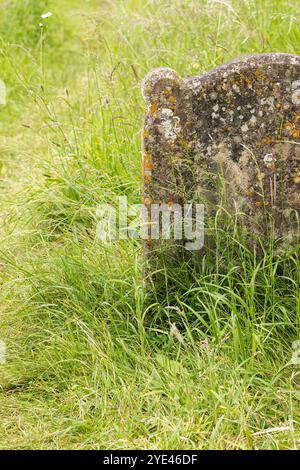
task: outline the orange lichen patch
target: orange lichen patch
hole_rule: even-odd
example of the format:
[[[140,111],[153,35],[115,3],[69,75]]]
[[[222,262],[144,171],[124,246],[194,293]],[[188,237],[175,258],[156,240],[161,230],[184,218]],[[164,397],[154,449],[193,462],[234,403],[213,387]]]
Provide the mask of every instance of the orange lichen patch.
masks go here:
[[[146,153],[144,157],[144,168],[151,171],[154,167],[154,165],[151,159],[151,156],[150,155]]]
[[[151,171],[154,167],[153,163],[150,161],[145,161],[144,166],[144,168]]]
[[[142,181],[145,183],[150,183],[152,180],[152,170],[154,166],[153,165],[151,157],[149,153],[145,151],[144,155],[142,167]]]
[[[270,137],[265,137],[263,140],[263,144],[266,145],[270,145],[272,143],[272,139],[268,138]]]
[[[265,206],[269,206],[270,202],[269,204],[269,201],[265,201],[267,200],[263,201],[255,201],[255,205],[258,207]]]
[[[284,125],[285,129],[289,130],[293,128],[293,124],[288,121],[288,123],[287,121]]]
[[[296,115],[295,119],[296,123],[295,122],[291,122],[289,121],[284,124],[284,127],[292,137],[297,139],[300,138],[300,131],[297,127],[296,122],[297,124],[300,119],[300,115]]]
[[[300,131],[297,129],[295,129],[292,133],[293,138],[300,138]]]
[[[152,103],[150,107],[150,115],[152,115],[156,113],[158,109],[158,107],[156,103]]]

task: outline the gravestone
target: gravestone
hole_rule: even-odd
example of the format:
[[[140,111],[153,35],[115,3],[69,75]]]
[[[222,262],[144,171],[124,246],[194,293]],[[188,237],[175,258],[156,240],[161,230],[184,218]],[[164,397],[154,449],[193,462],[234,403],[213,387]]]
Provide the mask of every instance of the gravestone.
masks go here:
[[[145,223],[151,226],[151,205],[165,203],[170,207],[190,201],[204,202],[205,213],[214,213],[221,204],[227,204],[226,209],[236,214],[243,214],[245,226],[251,239],[258,237],[267,239],[270,218],[273,222],[275,237],[290,244],[296,243],[299,238],[300,186],[300,56],[277,53],[244,56],[194,77],[181,78],[170,68],[162,67],[151,71],[144,80],[142,90],[147,106],[143,132],[143,202],[147,209]],[[148,234],[144,249],[152,249],[151,234]]]

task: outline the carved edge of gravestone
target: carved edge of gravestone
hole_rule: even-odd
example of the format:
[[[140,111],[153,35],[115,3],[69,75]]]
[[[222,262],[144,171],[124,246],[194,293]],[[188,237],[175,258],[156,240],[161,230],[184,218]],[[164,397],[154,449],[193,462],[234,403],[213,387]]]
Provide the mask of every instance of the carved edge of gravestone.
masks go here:
[[[166,67],[161,67],[151,71],[144,79],[142,87],[142,93],[147,105],[147,111],[144,122],[142,140],[143,144],[142,157],[142,190],[143,202],[147,209],[147,218],[146,223],[149,229],[151,222],[151,205],[155,203],[164,203],[171,205],[178,201],[178,181],[176,177],[176,166],[174,159],[179,158],[182,153],[180,138],[181,131],[180,118],[178,114],[178,105],[180,98],[183,81],[174,70]],[[151,246],[151,238],[149,233],[148,239],[144,243],[144,249]],[[159,168],[159,181],[156,177],[158,173],[152,170]]]

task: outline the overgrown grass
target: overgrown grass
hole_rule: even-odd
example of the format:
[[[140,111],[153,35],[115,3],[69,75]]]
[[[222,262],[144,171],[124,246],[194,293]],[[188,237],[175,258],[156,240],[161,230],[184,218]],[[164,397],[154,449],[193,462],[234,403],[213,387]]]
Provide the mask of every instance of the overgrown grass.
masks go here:
[[[183,75],[196,74],[244,53],[276,51],[300,53],[299,5],[288,1],[146,1],[136,0],[105,2],[95,1],[1,0],[1,78],[8,87],[7,106],[1,106],[0,167],[1,234],[0,263],[0,336],[7,346],[7,362],[1,366],[1,406],[0,410],[1,448],[192,448],[209,449],[299,448],[300,412],[299,366],[292,361],[292,343],[299,338],[300,305],[299,284],[299,253],[297,249],[278,255],[271,246],[262,253],[248,248],[236,234],[223,226],[220,217],[211,233],[216,245],[216,255],[205,255],[198,270],[187,264],[164,274],[165,288],[144,293],[141,269],[141,247],[139,242],[119,241],[110,246],[103,245],[96,239],[97,207],[104,202],[113,202],[118,195],[127,195],[132,202],[140,202],[140,130],[144,107],[140,92],[140,80],[153,66],[168,65]],[[40,15],[47,11],[54,12],[40,28]]]

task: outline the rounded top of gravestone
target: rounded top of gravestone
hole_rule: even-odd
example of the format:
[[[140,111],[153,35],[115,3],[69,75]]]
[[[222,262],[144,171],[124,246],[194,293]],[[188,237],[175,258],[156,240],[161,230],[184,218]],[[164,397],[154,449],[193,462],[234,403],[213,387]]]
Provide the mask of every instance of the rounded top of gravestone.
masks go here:
[[[149,72],[144,79],[142,85],[142,93],[145,101],[152,102],[168,89],[170,93],[171,92],[175,93],[179,90],[182,80],[174,70],[170,68],[166,67],[159,67]]]
[[[230,77],[237,76],[252,70],[255,75],[253,77],[259,86],[263,85],[265,75],[275,75],[280,67],[280,76],[277,77],[282,83],[285,79],[289,80],[291,75],[290,69],[295,69],[295,67],[299,67],[300,61],[300,56],[284,53],[265,53],[263,54],[255,54],[242,56],[218,66],[208,71],[199,74],[199,75],[187,77],[184,81],[188,87],[198,89],[199,86],[208,88],[210,84],[212,85],[216,84],[220,80],[230,80]],[[224,94],[224,90],[221,88],[219,93]]]

